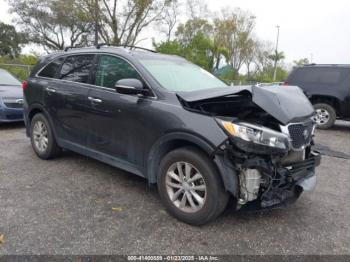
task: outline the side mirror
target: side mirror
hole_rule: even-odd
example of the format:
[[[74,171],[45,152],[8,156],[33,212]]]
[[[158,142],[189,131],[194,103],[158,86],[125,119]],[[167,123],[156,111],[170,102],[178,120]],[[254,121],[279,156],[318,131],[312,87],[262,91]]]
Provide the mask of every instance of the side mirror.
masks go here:
[[[116,82],[115,87],[117,92],[123,94],[131,94],[135,95],[140,94],[145,95],[149,94],[149,90],[144,88],[144,87],[143,83],[140,81],[141,80],[129,78],[131,79],[122,79]]]

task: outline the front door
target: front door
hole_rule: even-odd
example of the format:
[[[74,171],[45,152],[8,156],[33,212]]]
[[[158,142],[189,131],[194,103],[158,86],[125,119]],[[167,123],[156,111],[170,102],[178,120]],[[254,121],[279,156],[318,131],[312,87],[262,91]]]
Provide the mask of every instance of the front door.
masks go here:
[[[90,148],[97,151],[113,157],[126,164],[133,166],[137,169],[143,164],[143,141],[145,138],[143,130],[148,125],[145,121],[143,115],[149,113],[150,98],[144,97],[141,98],[135,95],[128,95],[120,94],[115,91],[115,84],[118,80],[128,78],[136,78],[143,81],[137,71],[125,59],[110,55],[100,55],[99,62],[94,80],[96,87],[91,87],[88,96],[90,105],[89,122],[91,132],[89,133],[88,142]]]

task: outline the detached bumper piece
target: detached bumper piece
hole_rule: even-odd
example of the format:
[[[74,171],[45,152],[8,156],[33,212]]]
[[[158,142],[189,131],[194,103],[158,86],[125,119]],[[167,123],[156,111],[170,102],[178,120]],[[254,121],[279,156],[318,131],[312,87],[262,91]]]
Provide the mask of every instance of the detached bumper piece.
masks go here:
[[[263,191],[260,198],[261,202],[260,201],[261,208],[267,208],[280,206],[286,204],[295,202],[303,191],[311,191],[316,187],[316,182],[315,167],[320,165],[321,156],[316,152],[311,152],[308,159],[297,163],[282,167],[276,169],[274,175],[265,174],[265,177],[268,181],[267,185],[267,189]]]
[[[311,152],[309,158],[303,161],[293,164],[285,166],[286,167],[283,168],[288,170],[288,176],[292,177],[294,180],[298,180],[304,177],[305,177],[305,172],[308,171],[312,171],[315,167],[320,165],[321,158],[320,154],[319,154],[315,152]]]

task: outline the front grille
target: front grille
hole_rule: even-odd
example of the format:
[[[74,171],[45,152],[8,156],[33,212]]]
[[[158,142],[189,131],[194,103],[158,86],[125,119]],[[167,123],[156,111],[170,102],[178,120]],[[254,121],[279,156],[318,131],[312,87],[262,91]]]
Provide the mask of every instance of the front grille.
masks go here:
[[[310,143],[312,138],[312,132],[314,127],[314,123],[311,121],[307,121],[309,122],[295,124],[291,124],[288,126],[288,130],[292,141],[292,146],[297,149],[301,147]]]
[[[9,108],[22,108],[23,106],[23,104],[15,102],[4,102],[5,106]]]

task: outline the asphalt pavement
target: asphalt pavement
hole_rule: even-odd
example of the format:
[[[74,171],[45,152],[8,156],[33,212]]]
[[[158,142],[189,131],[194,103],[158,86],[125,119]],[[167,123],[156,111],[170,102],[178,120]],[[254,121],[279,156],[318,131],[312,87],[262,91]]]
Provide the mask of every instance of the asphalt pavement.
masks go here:
[[[268,254],[350,254],[350,160],[340,158],[324,156],[321,165],[317,170],[318,184],[315,192],[303,194],[298,202],[288,208],[257,212],[247,211],[236,212],[229,210],[212,223],[199,227],[191,226],[178,221],[164,211],[156,191],[149,188],[146,180],[86,157],[67,151],[59,158],[47,161],[39,160],[32,150],[29,139],[25,137],[24,124],[12,124],[0,126],[0,235],[4,236],[0,244],[0,254],[154,254],[251,254],[255,255]],[[336,126],[330,130],[324,131],[317,130],[316,142],[350,155],[350,122],[337,122]]]

